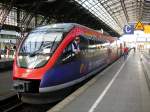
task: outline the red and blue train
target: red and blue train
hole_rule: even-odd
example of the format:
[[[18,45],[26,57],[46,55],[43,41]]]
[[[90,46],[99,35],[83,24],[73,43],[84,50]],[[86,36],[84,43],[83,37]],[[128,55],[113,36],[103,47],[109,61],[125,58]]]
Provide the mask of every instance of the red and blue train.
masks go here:
[[[22,41],[16,54],[16,57],[14,61],[13,72],[14,88],[18,93],[22,100],[23,101],[29,103],[35,103],[52,102],[58,100],[60,100],[71,87],[86,79],[112,62],[117,59],[121,55],[122,51],[122,44],[118,43],[117,38],[112,37],[108,35],[94,30],[78,24],[72,23],[60,23],[58,24],[54,24],[38,27],[31,31],[23,41]],[[79,38],[78,43],[79,49],[77,53],[73,49],[73,47],[77,37]]]

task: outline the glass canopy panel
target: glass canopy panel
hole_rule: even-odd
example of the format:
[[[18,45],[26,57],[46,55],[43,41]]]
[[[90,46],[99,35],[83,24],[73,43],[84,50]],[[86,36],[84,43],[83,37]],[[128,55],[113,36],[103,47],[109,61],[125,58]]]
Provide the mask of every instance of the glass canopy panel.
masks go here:
[[[111,27],[113,29],[119,33],[120,34],[122,34],[122,30],[118,23],[114,20],[111,16],[101,4],[100,2],[102,1],[94,0],[85,0],[87,1],[79,0],[74,0],[77,2],[83,6],[83,7],[87,9],[93,14],[99,18],[101,20]],[[110,4],[113,4],[113,2],[110,2]],[[103,1],[105,2],[107,0]]]
[[[131,22],[131,21],[134,22],[141,20],[150,20],[149,14],[148,16],[147,13],[150,13],[149,11],[150,9],[150,4],[149,0],[74,0],[77,2],[83,6],[83,7],[87,9],[93,14],[98,17],[98,18],[104,22],[117,32],[121,34],[123,26]]]

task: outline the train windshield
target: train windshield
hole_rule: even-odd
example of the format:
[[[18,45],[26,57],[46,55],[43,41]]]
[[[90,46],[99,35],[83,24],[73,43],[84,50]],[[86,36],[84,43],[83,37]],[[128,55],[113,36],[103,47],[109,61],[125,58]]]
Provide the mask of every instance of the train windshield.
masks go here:
[[[18,64],[20,67],[31,68],[37,68],[42,66],[47,63],[47,62],[53,53],[54,51],[57,47],[62,38],[63,33],[61,32],[51,32],[44,30],[34,30],[36,31],[32,31],[28,36],[21,46],[19,52],[18,60]]]

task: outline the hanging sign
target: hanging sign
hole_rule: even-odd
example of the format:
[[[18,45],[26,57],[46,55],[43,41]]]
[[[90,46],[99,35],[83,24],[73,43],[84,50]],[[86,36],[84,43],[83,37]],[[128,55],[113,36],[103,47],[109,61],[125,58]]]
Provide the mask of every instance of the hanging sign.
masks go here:
[[[140,21],[139,20],[135,26],[135,30],[144,30],[144,26],[142,22]]]
[[[124,34],[134,34],[134,25],[125,25],[123,31],[124,29]]]

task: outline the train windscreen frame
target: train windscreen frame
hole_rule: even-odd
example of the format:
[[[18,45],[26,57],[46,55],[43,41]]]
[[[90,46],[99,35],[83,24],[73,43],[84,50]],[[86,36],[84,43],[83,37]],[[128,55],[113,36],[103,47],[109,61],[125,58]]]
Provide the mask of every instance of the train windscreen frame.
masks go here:
[[[19,67],[28,68],[38,68],[44,66],[48,61],[57,47],[60,42],[63,38],[63,32],[59,32],[47,30],[44,27],[43,31],[40,27],[39,31],[38,29],[32,31],[27,37],[22,44],[19,50],[18,56],[17,63]]]

